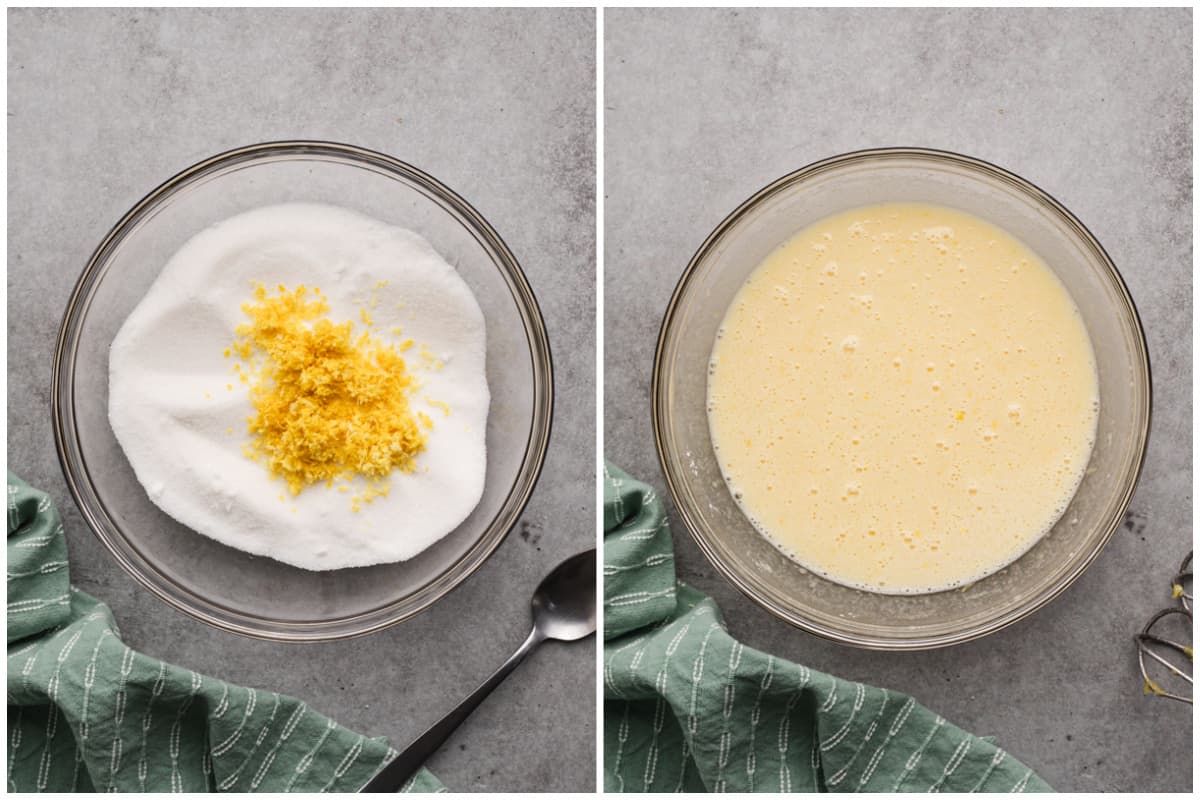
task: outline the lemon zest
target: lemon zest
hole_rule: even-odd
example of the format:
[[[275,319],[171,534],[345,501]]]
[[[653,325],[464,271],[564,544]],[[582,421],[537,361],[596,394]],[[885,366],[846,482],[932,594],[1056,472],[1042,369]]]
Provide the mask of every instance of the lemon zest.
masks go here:
[[[448,404],[443,401],[437,400],[426,396],[425,399],[428,404],[442,411],[446,417],[449,417],[451,412]]]
[[[252,438],[242,451],[248,458],[265,465],[273,477],[283,478],[293,496],[314,482],[363,476],[369,482],[363,497],[369,500],[387,493],[383,480],[395,469],[408,474],[416,468],[415,458],[424,450],[431,419],[410,409],[409,398],[417,383],[396,348],[375,340],[367,332],[354,339],[351,321],[336,325],[326,317],[330,308],[318,289],[278,287],[278,294],[270,296],[262,285],[255,285],[254,300],[241,306],[250,321],[236,328],[238,338],[230,348],[247,364],[251,382],[249,392],[256,414],[247,418],[247,429]]]

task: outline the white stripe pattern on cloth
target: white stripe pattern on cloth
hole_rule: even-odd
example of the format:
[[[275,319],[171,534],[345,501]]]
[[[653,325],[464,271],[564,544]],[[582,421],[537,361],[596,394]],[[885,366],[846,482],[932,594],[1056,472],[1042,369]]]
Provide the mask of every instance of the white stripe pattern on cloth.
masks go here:
[[[309,707],[301,702],[294,710],[282,729],[281,734],[272,748],[267,754],[252,780],[251,785],[251,790],[256,790],[261,783],[274,760],[279,749],[290,737]],[[394,757],[393,751],[390,747],[384,758],[381,767]]]
[[[323,793],[328,792],[335,782],[346,774],[361,753],[365,737],[360,736],[358,740],[355,744],[345,755],[342,760],[335,769],[330,779],[320,791]]]
[[[28,538],[14,544],[13,546],[24,549],[39,549],[48,545],[55,541],[56,537],[54,533]]]
[[[624,748],[629,736],[629,712],[630,704],[626,701],[623,705],[623,710],[621,723],[618,728],[617,737],[618,746],[615,754],[613,771],[618,781],[618,793],[624,793],[624,776],[622,775],[620,767],[624,756]]]
[[[624,484],[623,480],[611,477],[605,466],[605,475],[613,482],[615,489],[615,499],[614,506],[617,522],[625,519],[623,494],[621,490]]]
[[[718,773],[714,789],[721,794],[726,791],[726,781],[724,774],[729,761],[732,736],[730,725],[736,691],[735,684],[738,669],[740,665],[744,647],[740,642],[734,641],[731,647],[727,668],[727,679],[725,684],[722,711],[722,733],[719,741],[718,764]]]
[[[132,670],[134,651],[125,645],[121,664],[118,690],[115,696],[114,715],[114,726],[119,730],[123,721],[127,698],[126,689],[128,678]],[[108,791],[113,792],[117,791],[116,784],[116,777],[119,771],[123,752],[123,742],[119,734],[113,740],[110,759],[110,777]]]
[[[67,606],[70,602],[69,594],[64,594],[53,598],[32,598],[8,603],[7,609],[9,614],[27,613],[37,611],[56,606]]]
[[[751,712],[749,740],[746,769],[749,786],[748,791],[754,792],[754,778],[757,766],[757,759],[755,748],[756,731],[761,717],[762,701],[773,680],[775,658],[769,655],[766,670],[760,682],[760,689]]]
[[[877,713],[868,727],[858,746],[842,768],[830,778],[828,782],[831,787],[840,783],[848,774],[850,769],[856,762],[862,752],[878,730],[879,723],[886,709],[891,695],[887,690],[883,690],[883,700]]]
[[[859,787],[864,787],[870,780],[887,746],[895,735],[901,730],[915,705],[915,699],[910,697],[894,719],[884,740],[879,746],[873,755],[859,782]]]
[[[951,775],[961,762],[970,748],[970,739],[963,739],[958,745],[943,770],[943,773],[933,785],[929,788],[928,792],[940,792],[941,788],[944,784],[947,778]]]
[[[654,592],[644,591],[634,592],[618,595],[606,601],[606,605],[611,606],[619,606],[636,605],[672,595],[674,594],[674,587]]]
[[[623,541],[633,541],[648,540],[653,538],[661,532],[663,528],[662,523],[652,528],[643,528],[635,529],[621,534],[617,537]]]
[[[703,640],[697,658],[693,661],[692,680],[692,691],[690,701],[687,731],[683,739],[681,765],[679,780],[675,791],[679,793],[683,789],[688,761],[694,739],[698,729],[697,703],[700,683],[704,670],[704,659],[708,644],[714,631],[722,629],[718,622],[711,622]]]
[[[298,779],[305,773],[312,762],[316,754],[327,740],[336,723],[330,718],[322,734],[312,748],[295,766],[293,770],[293,774],[284,790],[286,792],[291,792],[293,787]]]
[[[57,722],[60,712],[57,705],[52,705],[48,715],[47,726],[45,735],[46,743],[41,757],[37,779],[38,792],[44,792],[48,784],[49,773],[52,761],[51,747],[53,739],[57,731]]]
[[[20,491],[18,487],[10,483],[8,486],[8,530],[10,534],[16,531],[19,526],[19,516],[15,497]]]
[[[837,746],[845,737],[849,732],[857,712],[861,709],[865,699],[865,686],[861,683],[855,683],[855,697],[850,715],[840,729],[821,745],[822,752],[827,752]]]
[[[665,650],[663,662],[657,675],[656,680],[657,699],[652,738],[643,777],[644,783],[644,791],[649,792],[656,774],[659,749],[658,741],[665,721],[666,705],[664,698],[666,693],[667,667],[672,656],[690,627],[690,623],[685,622],[676,633]]]
[[[1007,754],[1003,749],[997,749],[989,765],[979,780],[970,792],[975,793],[981,791],[986,782],[996,768],[1005,758]]]
[[[152,711],[154,702],[161,694],[164,684],[166,666],[165,662],[160,662],[159,673],[153,686],[151,696],[148,700],[142,723],[142,743],[138,765],[139,784],[142,792],[146,791],[146,779],[148,771],[147,753],[148,749],[148,736],[152,721]]]
[[[241,762],[221,783],[218,788],[226,792],[232,790],[239,780],[243,770],[263,742],[277,713],[280,702],[280,696],[272,691],[273,701],[272,709],[267,719],[260,728],[254,744]]]
[[[61,714],[58,704],[58,695],[61,679],[62,667],[83,632],[84,628],[78,627],[60,649],[56,661],[55,668],[48,683],[47,692],[51,707],[47,722],[46,739],[40,762],[36,784],[40,793],[44,792],[48,784],[53,755],[52,750],[54,737],[57,733],[58,718]]]
[[[649,791],[655,777],[658,757],[658,737],[662,729],[665,718],[665,702],[660,689],[656,703],[651,744],[649,749],[643,775],[644,791]],[[659,672],[657,684],[665,684],[665,672]]]
[[[606,563],[603,568],[603,574],[607,577],[611,577],[622,572],[639,570],[659,566],[669,561],[673,561],[673,554],[669,553],[657,553],[649,556],[640,563],[620,566]]]
[[[824,713],[829,712],[835,706],[837,701],[838,679],[834,677],[830,676],[831,682],[831,688],[825,700],[820,707],[819,710]]]
[[[257,704],[257,691],[251,688],[247,688],[248,698],[242,719],[235,731],[228,736],[222,742],[211,750],[213,757],[219,757],[225,754],[239,739]]]
[[[946,721],[940,715],[936,717],[930,730],[921,744],[914,753],[910,755],[905,764],[905,768],[897,780],[892,790],[894,792],[899,791],[900,787],[907,778],[916,768],[924,754],[925,750],[934,737],[944,725]]]
[[[23,572],[8,572],[7,577],[8,581],[41,575],[52,574],[68,566],[68,561],[48,561],[43,563],[36,569]]]
[[[228,710],[230,706],[229,699],[229,684],[225,684],[223,690],[222,696],[213,714],[214,718],[222,718]]]
[[[16,706],[16,717],[12,727],[9,742],[9,751],[7,775],[8,786],[10,791],[15,791],[16,787],[12,777],[13,766],[21,744],[22,736],[21,722],[23,717],[23,706]]]
[[[625,651],[645,642],[656,632],[666,625],[666,621],[657,624],[651,633],[639,638],[632,640],[616,650],[606,659],[604,670],[605,683],[614,697],[622,697],[622,695],[613,679],[613,668],[617,655]]]
[[[90,695],[95,682],[96,672],[96,666],[101,647],[111,633],[111,629],[103,628],[96,641],[90,660],[84,671],[84,688],[79,727],[79,741],[81,749],[85,750],[89,747],[90,723],[89,717],[90,707]]]
[[[203,683],[202,676],[192,670],[190,674],[191,687],[189,696],[181,705],[178,711],[169,736],[169,755],[171,759],[171,792],[180,794],[183,790],[181,774],[179,770],[179,757],[181,749],[181,733],[182,719],[193,703]]]
[[[791,793],[791,769],[787,758],[787,754],[790,744],[791,711],[803,693],[803,686],[801,689],[793,693],[786,703],[777,734],[777,749],[779,753],[779,791]]]

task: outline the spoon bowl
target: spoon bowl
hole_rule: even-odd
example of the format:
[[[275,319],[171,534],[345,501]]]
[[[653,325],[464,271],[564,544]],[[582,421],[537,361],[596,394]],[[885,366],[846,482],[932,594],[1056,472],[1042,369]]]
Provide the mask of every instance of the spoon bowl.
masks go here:
[[[562,641],[574,641],[592,634],[596,631],[596,594],[595,590],[596,550],[594,549],[576,555],[559,564],[539,585],[533,596],[531,604],[535,631],[541,632],[542,638]]]

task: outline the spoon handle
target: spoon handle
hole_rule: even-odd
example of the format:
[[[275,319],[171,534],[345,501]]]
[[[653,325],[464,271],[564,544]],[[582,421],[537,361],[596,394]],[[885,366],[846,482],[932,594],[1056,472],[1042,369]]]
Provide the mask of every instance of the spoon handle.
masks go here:
[[[391,761],[362,788],[360,792],[397,792],[410,777],[442,746],[452,733],[505,678],[515,669],[534,648],[545,639],[535,627],[521,646],[483,683],[440,720],[434,724]]]

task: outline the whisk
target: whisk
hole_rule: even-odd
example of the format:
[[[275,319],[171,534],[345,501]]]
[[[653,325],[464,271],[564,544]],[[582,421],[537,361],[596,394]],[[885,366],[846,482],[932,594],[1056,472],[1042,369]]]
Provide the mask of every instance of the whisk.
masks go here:
[[[1192,631],[1192,554],[1190,551],[1171,582],[1173,599],[1178,600],[1178,605],[1169,606],[1157,612],[1134,638],[1137,646],[1139,666],[1144,680],[1143,689],[1144,693],[1192,704],[1193,679],[1191,673],[1193,654],[1192,647],[1170,639],[1165,634],[1153,632],[1161,621],[1179,615],[1185,618],[1188,632]],[[1153,678],[1147,667],[1147,658],[1152,659],[1151,666],[1158,674],[1165,670],[1168,677],[1161,683]],[[1184,685],[1185,681],[1188,696],[1175,693],[1176,686],[1182,692]],[[1164,682],[1172,691],[1162,687]]]

